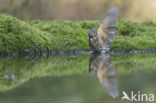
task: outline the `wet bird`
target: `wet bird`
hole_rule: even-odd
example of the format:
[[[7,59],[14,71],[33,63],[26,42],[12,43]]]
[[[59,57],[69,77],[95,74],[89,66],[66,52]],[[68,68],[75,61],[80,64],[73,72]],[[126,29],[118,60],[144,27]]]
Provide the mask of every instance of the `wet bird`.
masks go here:
[[[101,21],[97,29],[94,29],[88,32],[89,40],[89,45],[93,51],[109,51],[112,45],[114,38],[114,37],[117,33],[118,31],[114,28],[116,28],[117,19],[118,9],[116,8],[112,8],[111,10],[107,12],[103,19]]]

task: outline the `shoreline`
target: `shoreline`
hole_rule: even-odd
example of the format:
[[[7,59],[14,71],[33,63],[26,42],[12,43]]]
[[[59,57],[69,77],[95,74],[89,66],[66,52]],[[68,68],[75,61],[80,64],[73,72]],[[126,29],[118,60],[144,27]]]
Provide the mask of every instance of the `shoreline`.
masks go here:
[[[110,51],[106,53],[104,52],[97,52],[90,50],[75,50],[59,51],[48,51],[32,52],[27,51],[23,52],[0,52],[0,57],[14,57],[25,56],[23,57],[29,56],[27,57],[34,56],[45,56],[60,55],[70,55],[85,54],[111,54],[109,55],[118,54],[122,54],[120,53],[125,54],[129,54],[144,53],[156,53],[156,49],[150,49],[148,50],[110,50]]]

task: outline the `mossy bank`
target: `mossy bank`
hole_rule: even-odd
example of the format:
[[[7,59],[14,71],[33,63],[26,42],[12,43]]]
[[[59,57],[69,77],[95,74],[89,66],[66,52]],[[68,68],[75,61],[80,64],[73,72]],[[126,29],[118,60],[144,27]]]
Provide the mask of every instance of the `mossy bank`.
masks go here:
[[[34,51],[32,52],[41,51],[48,51],[69,50],[89,50],[90,48],[88,42],[88,32],[92,29],[97,28],[99,21],[74,21],[64,20],[42,21],[23,21],[10,16],[4,14],[0,14],[0,51],[8,52],[27,51]],[[115,38],[111,50],[137,50],[152,49],[156,49],[156,23],[150,22],[138,23],[132,22],[128,20],[120,20],[117,25],[117,29],[119,32]]]

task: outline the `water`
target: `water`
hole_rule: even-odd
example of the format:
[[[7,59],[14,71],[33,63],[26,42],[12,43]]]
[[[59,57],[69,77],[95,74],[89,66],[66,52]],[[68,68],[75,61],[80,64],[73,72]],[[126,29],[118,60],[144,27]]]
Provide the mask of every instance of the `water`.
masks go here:
[[[110,55],[106,54],[102,55],[80,54],[74,55],[55,55],[47,57],[1,57],[0,60],[0,103],[133,103],[126,100],[121,101],[122,96],[123,96],[122,92],[125,91],[129,96],[133,90],[137,94],[150,94],[156,95],[156,53],[138,53],[136,54],[114,54]],[[142,103],[154,103],[156,102],[151,102],[139,102]]]

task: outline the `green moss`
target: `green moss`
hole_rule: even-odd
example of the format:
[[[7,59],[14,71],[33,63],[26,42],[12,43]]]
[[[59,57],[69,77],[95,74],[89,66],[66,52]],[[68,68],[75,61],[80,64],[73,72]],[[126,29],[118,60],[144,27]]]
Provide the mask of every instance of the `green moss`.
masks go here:
[[[13,52],[18,51],[23,51],[27,50],[32,51],[36,51],[57,50],[81,50],[90,49],[88,42],[88,31],[89,31],[98,27],[99,21],[74,21],[64,20],[42,21],[22,21],[13,17],[7,15],[1,14],[0,15],[0,51],[9,51]],[[156,23],[151,22],[137,23],[132,22],[128,20],[120,20],[117,25],[117,28],[119,32],[115,39],[111,49],[114,50],[133,50],[152,49],[156,49]]]
[[[51,21],[35,21],[27,22],[31,25],[36,28],[38,28],[43,31],[48,33],[60,39],[61,39],[61,44],[63,44],[62,47],[58,48],[61,50],[72,50],[85,49],[89,49],[88,38],[88,31],[94,28],[98,28],[97,27],[98,22],[96,21],[85,21],[75,22],[67,20],[55,20]]]
[[[52,39],[49,39],[51,36],[48,34],[42,31],[37,28],[34,28],[28,24],[23,21],[17,19],[6,15],[0,15],[0,47],[0,51],[23,51],[27,49],[32,50],[30,51],[39,50],[45,50],[50,49]]]
[[[118,28],[119,33],[116,38],[113,44],[112,49],[115,50],[117,49],[124,50],[122,49],[127,50],[135,50],[152,49],[156,49],[156,27],[153,25],[156,25],[156,23],[149,24],[148,22],[144,23],[139,23],[141,24],[133,22],[132,22],[128,20],[122,20],[120,21],[119,21],[117,25],[117,30]]]

